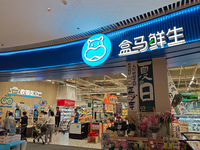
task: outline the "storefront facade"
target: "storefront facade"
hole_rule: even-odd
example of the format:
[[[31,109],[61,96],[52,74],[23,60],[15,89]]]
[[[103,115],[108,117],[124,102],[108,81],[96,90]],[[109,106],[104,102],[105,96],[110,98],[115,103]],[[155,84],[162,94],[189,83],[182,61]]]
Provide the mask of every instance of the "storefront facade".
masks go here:
[[[198,63],[199,53],[198,54],[200,37],[199,18],[200,4],[192,7],[181,10],[143,23],[104,34],[111,41],[111,51],[104,64],[100,63],[98,67],[91,67],[85,64],[82,57],[82,51],[84,44],[87,40],[82,40],[70,43],[41,48],[10,52],[1,53],[0,57],[2,62],[0,66],[1,76],[1,81],[12,81],[25,80],[26,77],[30,80],[41,80],[51,78],[65,78],[76,77],[93,76],[121,72],[121,70],[125,70],[126,62],[134,60],[162,57],[166,57],[168,67],[193,64]],[[58,73],[53,73],[54,71],[58,71]]]
[[[156,18],[152,20],[111,32],[103,34],[95,34],[87,39],[64,44],[18,51],[0,53],[0,79],[2,87],[1,96],[9,93],[13,96],[22,96],[22,98],[16,100],[16,104],[27,100],[23,97],[30,98],[34,98],[35,103],[40,103],[37,98],[45,104],[44,100],[48,99],[48,106],[56,104],[58,86],[48,84],[39,82],[35,83],[36,87],[41,87],[37,90],[33,85],[19,82],[19,84],[7,82],[26,81],[32,81],[58,79],[66,79],[80,77],[88,77],[127,72],[128,102],[128,106],[129,116],[133,116],[134,112],[163,112],[170,109],[168,82],[167,71],[167,67],[172,67],[199,63],[200,53],[200,5],[190,7]],[[146,90],[143,94],[136,90],[143,89],[143,85],[147,85],[149,98],[144,99]],[[134,68],[138,72],[133,75],[133,70],[129,75],[129,64],[133,68],[135,64],[138,68]],[[20,90],[23,94],[9,92],[12,88]],[[34,90],[37,95],[30,95],[30,90]],[[142,67],[146,67],[145,73],[142,73]],[[129,86],[128,82],[129,78],[131,82]],[[58,99],[64,99],[60,93],[61,97]],[[7,100],[11,97],[5,96]],[[31,103],[25,105],[33,105],[32,101]],[[136,106],[129,106],[134,103]],[[137,88],[132,86],[137,84]],[[145,76],[146,73],[151,76]],[[137,97],[135,103],[133,100]],[[150,103],[145,101],[152,101]],[[145,80],[145,82],[139,83]],[[79,126],[74,127],[79,128]]]

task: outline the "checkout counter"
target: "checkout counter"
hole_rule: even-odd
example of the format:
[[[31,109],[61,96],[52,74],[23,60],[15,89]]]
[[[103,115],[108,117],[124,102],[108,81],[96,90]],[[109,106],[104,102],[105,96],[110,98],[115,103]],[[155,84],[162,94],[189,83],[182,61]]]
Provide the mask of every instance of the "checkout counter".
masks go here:
[[[69,138],[76,139],[83,139],[87,138],[87,136],[89,132],[90,128],[90,123],[88,122],[84,122],[86,123],[73,123],[70,125]]]

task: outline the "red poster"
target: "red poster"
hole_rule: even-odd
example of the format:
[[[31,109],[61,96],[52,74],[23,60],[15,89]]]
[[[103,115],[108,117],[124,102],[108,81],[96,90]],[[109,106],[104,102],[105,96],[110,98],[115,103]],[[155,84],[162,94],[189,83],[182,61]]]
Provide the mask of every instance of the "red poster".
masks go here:
[[[57,106],[61,106],[70,107],[74,107],[75,105],[75,101],[73,100],[59,99],[61,100],[57,100]]]

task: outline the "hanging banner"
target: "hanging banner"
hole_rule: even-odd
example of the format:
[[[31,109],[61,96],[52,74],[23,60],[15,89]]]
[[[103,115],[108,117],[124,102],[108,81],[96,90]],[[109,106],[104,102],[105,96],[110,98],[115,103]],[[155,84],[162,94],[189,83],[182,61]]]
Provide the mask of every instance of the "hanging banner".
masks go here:
[[[131,61],[133,62],[128,62],[127,65],[127,99],[128,107],[128,111],[137,111],[135,112],[139,111],[138,93],[138,80],[137,65],[137,61]]]
[[[154,89],[153,72],[152,59],[148,60],[142,61],[138,61],[138,75],[139,97],[139,106],[140,112],[155,112],[155,102]]]
[[[169,71],[168,72],[168,80],[169,94],[170,103],[172,103],[173,100],[176,94],[179,94],[174,83]],[[183,102],[182,102],[178,105],[176,106],[178,107],[174,107],[174,111],[175,111],[177,115],[187,114],[188,113],[185,107]]]

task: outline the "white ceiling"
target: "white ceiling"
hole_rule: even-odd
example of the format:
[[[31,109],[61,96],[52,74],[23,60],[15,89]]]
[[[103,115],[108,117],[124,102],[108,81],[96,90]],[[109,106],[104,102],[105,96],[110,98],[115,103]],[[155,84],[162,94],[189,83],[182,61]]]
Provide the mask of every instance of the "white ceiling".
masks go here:
[[[62,0],[1,0],[0,3],[0,49],[3,48],[18,46],[41,42],[59,38],[68,36],[88,31],[94,29],[117,22],[128,18],[133,17],[158,8],[179,1],[177,0],[67,0],[67,5],[63,5]],[[51,8],[51,11],[47,11],[47,8]]]

